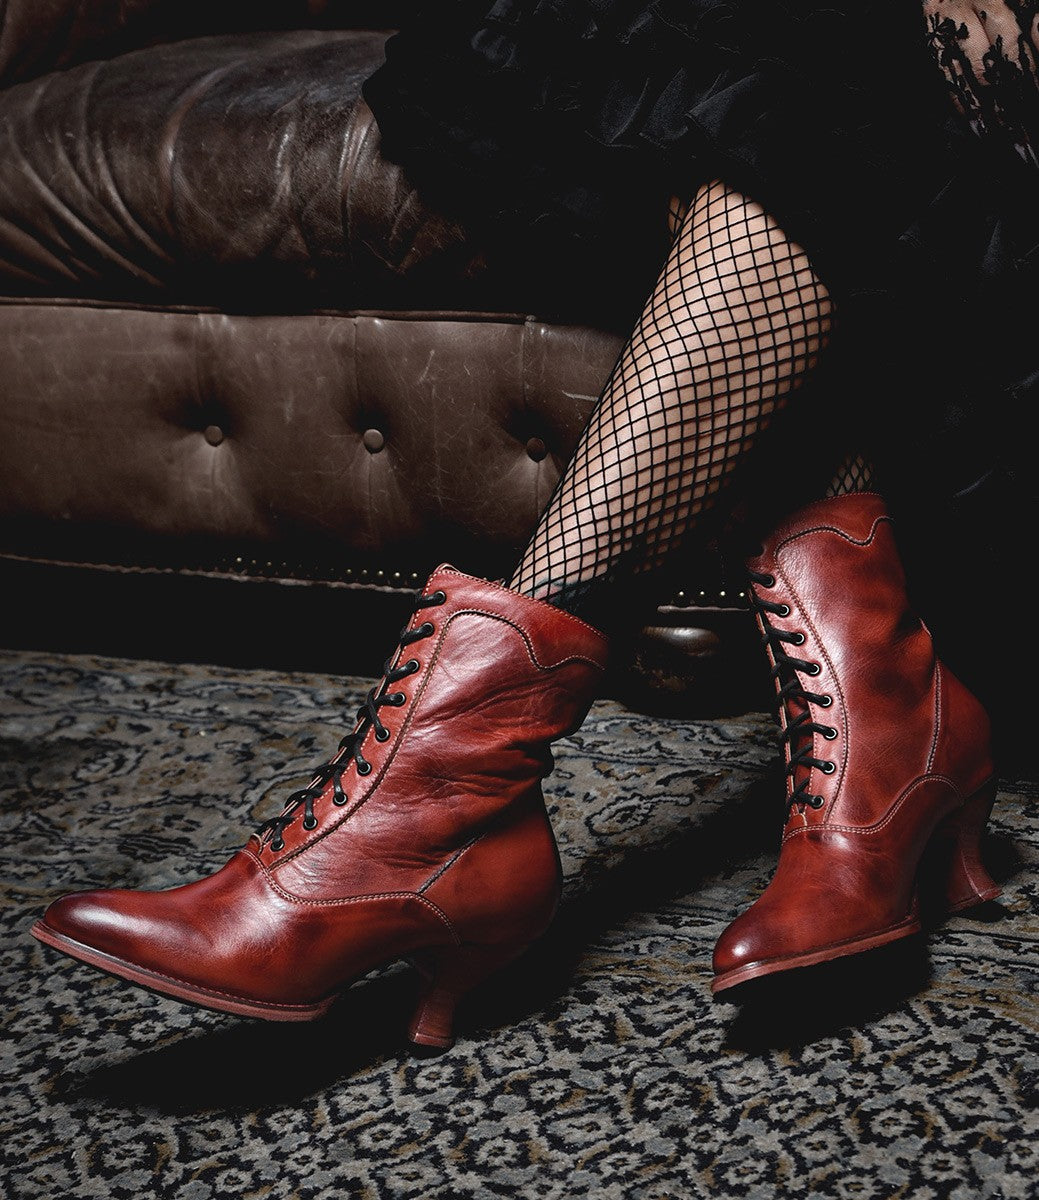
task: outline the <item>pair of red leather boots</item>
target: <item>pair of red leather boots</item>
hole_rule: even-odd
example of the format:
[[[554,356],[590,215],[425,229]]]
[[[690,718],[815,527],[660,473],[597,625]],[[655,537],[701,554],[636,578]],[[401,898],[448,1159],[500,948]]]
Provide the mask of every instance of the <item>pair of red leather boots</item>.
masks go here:
[[[564,611],[443,566],[433,573],[379,685],[372,689],[338,755],[213,876],[164,891],[101,890],[61,897],[31,929],[37,939],[82,961],[170,996],[233,1013],[281,1021],[319,1018],[348,984],[381,963],[412,959],[425,980],[410,1029],[412,1042],[449,1047],[458,998],[545,932],[561,892],[559,862],[540,784],[551,768],[550,742],[578,728],[598,690],[608,653],[602,634]],[[762,896],[724,932],[715,950],[716,993],[760,976],[871,949],[919,930],[917,874],[926,848],[944,843],[947,909],[962,909],[999,893],[980,861],[979,844],[995,792],[986,713],[936,658],[929,633],[911,610],[888,516],[880,497],[864,494],[820,501],[783,524],[750,566],[753,596],[781,702],[788,777],[788,813],[776,874]]]

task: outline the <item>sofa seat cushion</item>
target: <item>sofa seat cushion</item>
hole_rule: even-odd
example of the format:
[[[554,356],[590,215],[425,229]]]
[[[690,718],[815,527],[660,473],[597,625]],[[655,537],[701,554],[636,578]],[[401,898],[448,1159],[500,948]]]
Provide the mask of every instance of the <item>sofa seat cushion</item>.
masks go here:
[[[488,269],[485,253],[466,229],[424,206],[397,166],[381,158],[377,126],[359,94],[363,79],[382,61],[387,31],[311,31],[204,38],[157,46],[47,76],[0,91],[0,294],[197,305],[244,311],[386,308],[524,309],[510,280]]]
[[[619,348],[616,337],[593,329],[476,313],[259,315],[120,307],[92,302],[0,301],[0,556],[238,573],[244,561],[290,564],[279,572],[335,580],[344,568],[361,564],[425,570],[446,558],[467,569],[491,574],[511,568],[568,460]]]

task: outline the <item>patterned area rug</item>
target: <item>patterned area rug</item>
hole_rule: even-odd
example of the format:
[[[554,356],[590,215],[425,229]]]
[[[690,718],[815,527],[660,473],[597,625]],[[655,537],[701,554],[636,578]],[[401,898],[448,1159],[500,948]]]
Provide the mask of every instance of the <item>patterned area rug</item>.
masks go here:
[[[1001,903],[869,956],[809,972],[740,1009],[709,999],[710,949],[724,926],[769,880],[782,811],[771,721],[761,714],[692,721],[640,715],[603,700],[577,735],[557,745],[557,770],[546,784],[567,875],[566,900],[552,933],[526,957],[485,986],[463,1016],[457,1047],[436,1058],[414,1058],[401,1038],[414,982],[407,967],[391,968],[356,985],[319,1024],[276,1026],[193,1009],[134,988],[47,951],[27,935],[32,919],[60,892],[98,885],[170,886],[216,867],[334,745],[368,681],[0,651],[4,889],[2,967],[5,1030],[0,1121],[0,1191],[10,1200],[215,1200],[443,1197],[760,1198],[809,1193],[833,1197],[973,1200],[1039,1196],[1039,805],[1036,784],[1004,781],[988,853],[1006,888]]]

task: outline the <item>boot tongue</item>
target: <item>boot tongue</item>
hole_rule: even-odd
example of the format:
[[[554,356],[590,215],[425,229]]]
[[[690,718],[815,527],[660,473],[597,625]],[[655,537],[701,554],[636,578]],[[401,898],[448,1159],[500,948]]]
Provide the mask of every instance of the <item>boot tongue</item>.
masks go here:
[[[793,695],[787,697],[785,705],[786,718],[788,727],[799,720],[810,719],[811,713],[809,704],[800,696]],[[806,788],[811,772],[811,767],[807,765],[798,765],[789,777],[790,781],[788,786],[792,790],[804,783]],[[792,738],[789,744],[789,755],[794,756],[811,740],[811,734]],[[794,677],[797,673],[790,669],[789,674]]]

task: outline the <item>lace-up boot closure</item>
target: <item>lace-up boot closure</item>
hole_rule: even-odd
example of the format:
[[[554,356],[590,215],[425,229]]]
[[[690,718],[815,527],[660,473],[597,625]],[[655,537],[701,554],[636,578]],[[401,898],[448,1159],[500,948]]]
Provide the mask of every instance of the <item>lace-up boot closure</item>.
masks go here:
[[[53,903],[31,932],[42,941],[78,959],[177,998],[239,1014],[278,1020],[308,1020],[320,1016],[351,981],[379,964],[412,957],[426,978],[410,1036],[421,1045],[450,1046],[453,1008],[461,995],[539,936],[550,922],[559,894],[559,862],[539,783],[551,768],[550,742],[579,726],[598,688],[606,659],[606,641],[595,629],[558,609],[443,566],[433,573],[379,685],[370,692],[338,754],[214,875],[165,891],[104,890],[66,896]]]
[[[919,930],[915,884],[921,857],[929,842],[945,843],[945,905],[957,909],[995,896],[999,891],[982,867],[977,847],[995,794],[987,717],[980,704],[936,658],[929,632],[909,608],[903,572],[883,501],[871,493],[829,499],[806,508],[779,528],[750,565],[753,598],[779,697],[788,775],[787,815],[777,870],[765,893],[723,933],[714,952],[715,993],[766,974],[813,964],[876,947]]]

